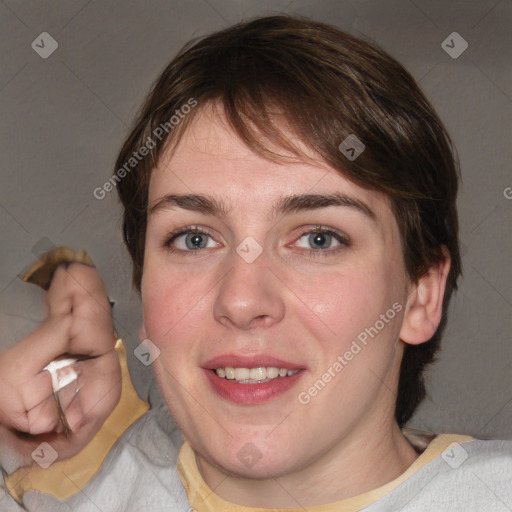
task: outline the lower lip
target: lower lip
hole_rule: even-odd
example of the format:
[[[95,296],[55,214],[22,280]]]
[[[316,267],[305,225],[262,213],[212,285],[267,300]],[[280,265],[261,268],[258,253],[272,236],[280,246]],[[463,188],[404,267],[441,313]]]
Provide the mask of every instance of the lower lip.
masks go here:
[[[234,380],[218,377],[214,371],[205,369],[206,374],[215,392],[223,398],[239,404],[246,404],[251,405],[260,404],[270,400],[275,397],[284,393],[292,388],[302,376],[304,370],[300,370],[292,376],[274,379],[268,382],[256,384],[242,384],[238,383]]]

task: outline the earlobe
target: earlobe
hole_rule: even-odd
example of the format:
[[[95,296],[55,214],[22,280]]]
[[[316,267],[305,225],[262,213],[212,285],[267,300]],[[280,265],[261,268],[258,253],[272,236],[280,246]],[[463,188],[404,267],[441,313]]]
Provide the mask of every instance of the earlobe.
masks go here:
[[[402,326],[400,333],[400,339],[406,343],[413,344],[419,344],[428,341],[434,334],[441,320],[442,314],[444,293],[450,268],[450,258],[446,250],[444,250],[445,258],[434,266],[422,277],[418,281],[411,289],[408,298]]]

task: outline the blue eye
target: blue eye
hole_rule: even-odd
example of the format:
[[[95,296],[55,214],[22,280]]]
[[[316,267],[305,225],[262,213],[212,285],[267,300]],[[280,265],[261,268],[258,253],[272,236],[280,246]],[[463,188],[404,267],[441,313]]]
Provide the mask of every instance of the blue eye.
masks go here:
[[[189,229],[189,230],[174,234],[165,242],[165,246],[172,251],[180,251],[185,252],[196,251],[202,249],[218,247],[218,245],[208,233],[195,229]]]
[[[324,231],[311,231],[304,234],[297,240],[297,246],[315,250],[325,250],[340,246],[344,241],[336,233]]]
[[[308,241],[312,248],[325,249],[330,248],[333,242],[333,236],[327,233],[316,233],[308,235]]]
[[[209,236],[199,233],[189,233],[184,235],[184,240],[185,244],[188,249],[198,249],[205,248],[207,245]]]

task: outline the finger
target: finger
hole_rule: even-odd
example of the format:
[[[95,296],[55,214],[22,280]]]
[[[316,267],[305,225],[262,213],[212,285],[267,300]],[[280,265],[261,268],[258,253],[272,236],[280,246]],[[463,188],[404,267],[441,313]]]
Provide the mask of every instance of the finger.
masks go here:
[[[79,392],[66,409],[65,414],[66,421],[71,431],[75,433],[79,431],[86,424],[88,420],[88,414],[84,411],[82,401],[80,396],[81,390]],[[91,414],[89,411],[89,417]]]
[[[56,430],[60,421],[54,396],[53,395],[29,411],[27,411],[28,424],[27,433],[34,435],[38,435],[52,432]]]
[[[8,397],[4,401],[4,409],[9,411],[9,416],[1,421],[4,424],[21,431],[33,434],[47,432],[58,421],[58,414],[55,404],[54,392],[50,375],[47,371],[43,371],[21,383],[12,387],[4,387],[2,393]],[[41,418],[37,419],[40,414]]]
[[[82,354],[91,357],[95,357],[103,355],[110,351],[114,350],[116,339],[112,319],[109,312],[99,311],[96,303],[90,302],[74,309],[73,321],[70,331],[70,347],[69,351],[74,354]]]
[[[73,321],[70,333],[70,352],[94,357],[103,354],[112,349],[115,343],[112,314],[106,291],[100,276],[95,269],[79,264],[73,264],[66,268],[59,268],[50,288],[48,297],[51,314],[56,315],[64,314],[72,310]]]
[[[69,283],[69,277],[67,271],[69,264],[63,263],[58,266],[53,275],[50,286],[47,292],[47,300],[49,312],[49,316],[59,317],[71,313],[72,309],[72,289]]]
[[[87,423],[95,421],[99,418],[106,418],[114,408],[119,399],[121,391],[121,370],[117,353],[114,349],[103,356],[93,359],[79,362],[81,374],[78,380],[79,391],[76,396],[65,410],[65,415],[72,430],[76,431],[81,428]]]
[[[7,400],[7,407],[5,407],[6,403],[2,404],[3,406],[0,410],[0,426],[11,428],[18,430],[18,431],[27,432],[29,427],[27,412],[24,408],[20,406],[20,401],[16,398],[13,403],[9,403],[9,400]],[[7,414],[3,411],[7,410],[9,411]]]
[[[73,306],[72,302],[78,296],[89,296],[97,299],[102,293],[106,294],[101,278],[95,269],[78,263],[59,265],[54,274],[47,295],[50,315],[55,316],[59,316],[64,315],[70,312]]]
[[[54,393],[50,374],[46,371],[42,371],[23,382],[17,387],[25,412],[33,409],[47,399],[53,397]]]
[[[39,373],[44,366],[68,351],[69,345],[69,334],[72,324],[72,318],[70,314],[61,318],[49,317],[46,321],[28,336],[19,342],[6,352],[3,357],[3,363],[13,377],[13,384],[17,385],[26,382],[30,377]]]
[[[74,400],[77,398],[78,394],[84,385],[83,380],[80,374],[76,379],[61,389],[58,393],[60,405],[62,410],[66,416],[69,409]]]

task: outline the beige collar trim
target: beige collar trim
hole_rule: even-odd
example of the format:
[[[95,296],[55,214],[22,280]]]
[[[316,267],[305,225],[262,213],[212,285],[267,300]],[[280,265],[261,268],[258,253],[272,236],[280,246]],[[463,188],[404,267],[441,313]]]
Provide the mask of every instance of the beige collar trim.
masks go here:
[[[403,474],[390,482],[374,490],[330,504],[316,506],[306,508],[310,512],[356,512],[372,504],[387,495],[418,471],[443,453],[452,443],[464,443],[474,439],[471,437],[462,435],[440,434],[433,438],[424,451]],[[185,441],[179,455],[178,469],[180,477],[187,493],[190,505],[196,512],[215,512],[221,510],[225,512],[260,512],[264,510],[268,512],[302,512],[304,508],[292,509],[265,509],[241,506],[226,501],[216,495],[203,479],[199,471],[196,460],[195,453],[189,443]]]

